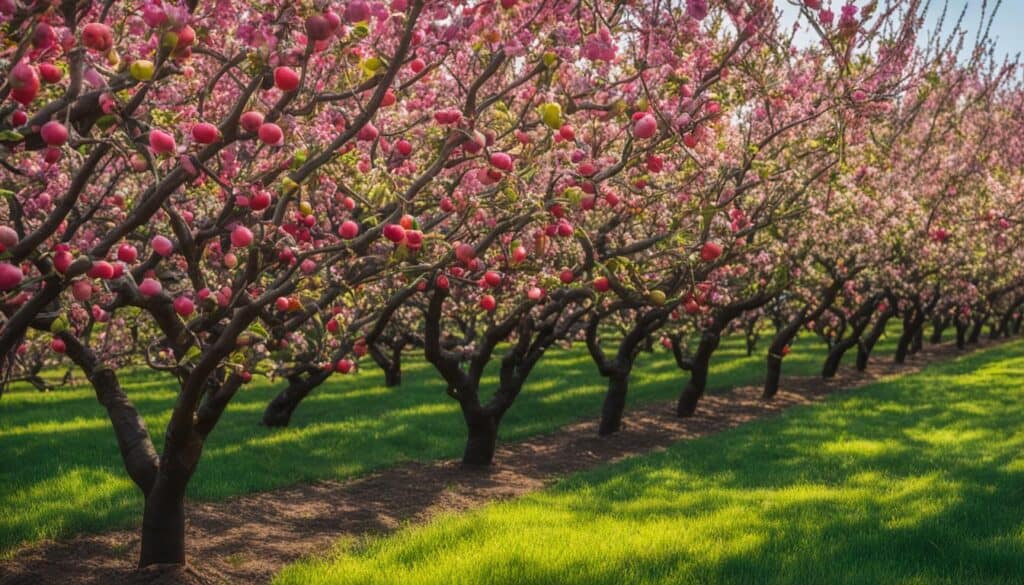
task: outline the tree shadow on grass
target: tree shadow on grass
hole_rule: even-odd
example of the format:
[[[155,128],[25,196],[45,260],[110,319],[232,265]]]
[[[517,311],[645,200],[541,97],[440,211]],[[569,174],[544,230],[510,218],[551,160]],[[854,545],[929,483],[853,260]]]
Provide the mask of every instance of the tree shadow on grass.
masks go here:
[[[631,460],[572,477],[551,490],[399,533],[350,551],[326,565],[308,562],[282,573],[281,583],[299,582],[325,571],[330,578],[312,582],[504,583],[621,584],[646,583],[1020,583],[1024,573],[1024,434],[1018,430],[1024,411],[1019,381],[1024,365],[1019,343],[930,368],[918,376],[880,382],[859,392],[831,397],[824,405],[794,408],[775,418],[743,426],[703,439],[678,443],[665,452]]]

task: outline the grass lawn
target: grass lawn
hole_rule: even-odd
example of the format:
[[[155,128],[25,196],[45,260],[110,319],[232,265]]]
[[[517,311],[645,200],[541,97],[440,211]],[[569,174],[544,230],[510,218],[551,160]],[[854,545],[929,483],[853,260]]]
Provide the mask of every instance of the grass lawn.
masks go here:
[[[783,414],[702,439],[678,443],[667,451],[575,475],[549,490],[470,513],[446,517],[381,538],[339,544],[332,557],[292,565],[277,577],[276,585],[332,583],[501,584],[793,583],[909,584],[1022,583],[1024,567],[1024,342],[1016,342],[928,368],[920,374],[882,381],[855,393],[834,395],[822,404],[791,409]]]
[[[465,433],[456,402],[447,397],[435,371],[423,360],[411,355],[405,362],[402,387],[385,388],[380,371],[368,361],[365,372],[355,376],[337,376],[316,391],[297,409],[290,428],[271,430],[257,425],[264,407],[281,386],[261,380],[251,383],[237,396],[210,437],[188,493],[192,499],[211,500],[324,478],[347,478],[403,461],[459,457]],[[11,553],[17,546],[40,539],[135,525],[141,521],[141,495],[125,474],[106,415],[88,385],[44,394],[28,388],[17,388],[0,398],[0,513],[0,558]],[[572,350],[551,350],[539,363],[522,395],[502,422],[501,439],[507,441],[549,431],[584,416],[597,416],[605,386],[582,345]],[[653,355],[644,354],[634,370],[630,404],[674,398],[686,381],[668,352],[660,349]],[[124,374],[122,383],[143,415],[156,441],[161,443],[175,395],[166,379],[147,373]],[[740,339],[727,339],[714,357],[710,387],[723,388],[759,382],[763,374],[764,340],[753,357],[746,357]],[[809,337],[796,344],[784,367],[787,374],[816,375],[824,356],[824,346]],[[891,334],[877,355],[884,360],[895,338]],[[485,382],[496,383],[496,369]]]

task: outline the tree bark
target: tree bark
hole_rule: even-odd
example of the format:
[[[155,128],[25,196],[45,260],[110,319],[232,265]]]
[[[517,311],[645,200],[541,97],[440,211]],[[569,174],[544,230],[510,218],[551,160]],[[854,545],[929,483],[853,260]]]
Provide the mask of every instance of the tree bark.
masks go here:
[[[608,388],[604,399],[598,433],[602,437],[618,432],[621,428],[628,390],[629,367],[625,373],[621,372],[614,373],[608,377]]]
[[[956,346],[958,349],[962,349],[965,347],[968,329],[967,325],[958,321],[957,320],[956,327]]]
[[[923,348],[923,338],[924,326],[923,319],[921,319],[922,322],[916,326],[912,339],[910,349],[910,354],[913,355],[919,353]]]
[[[298,375],[291,377],[288,384],[266,407],[261,422],[264,426],[273,427],[287,427],[296,408],[309,393],[321,384],[329,377],[330,373],[319,370],[314,373],[308,374],[304,376]]]
[[[903,322],[903,330],[898,341],[893,361],[897,364],[904,364],[907,357],[914,332],[914,313],[917,309],[910,310],[904,315]]]
[[[701,341],[690,365],[690,377],[687,385],[682,392],[678,400],[676,413],[680,417],[693,416],[699,401],[706,389],[709,370],[710,358],[719,345],[721,337],[717,331],[707,331],[702,336]]]
[[[140,568],[155,564],[184,564],[186,559],[185,554],[185,531],[184,486],[172,481],[161,473],[155,485],[145,499],[142,528],[141,553],[139,563]]]
[[[874,325],[869,333],[858,346],[858,353],[856,367],[858,371],[865,371],[868,365],[871,353],[877,342],[884,333],[888,322],[894,316],[895,310],[891,304],[885,311],[880,314]]]
[[[930,340],[930,344],[938,344],[942,342],[943,333],[948,323],[947,320],[941,317],[937,317],[933,319],[933,331]]]
[[[385,385],[388,387],[395,387],[401,385],[402,375],[400,364],[396,362],[384,370],[385,378]]]
[[[762,396],[766,400],[770,400],[777,394],[781,375],[783,353],[796,336],[803,325],[813,320],[817,320],[834,302],[843,281],[837,278],[828,287],[823,288],[821,300],[816,306],[805,306],[796,317],[792,319],[782,328],[776,334],[769,347],[766,363],[766,373]]]
[[[862,303],[849,320],[851,328],[850,335],[840,340],[831,348],[822,368],[822,378],[831,378],[835,376],[846,352],[850,349],[859,344],[864,333],[870,323],[870,318],[881,297],[876,295]]]
[[[480,409],[463,409],[463,413],[467,428],[467,439],[462,460],[463,464],[469,466],[487,466],[492,464],[496,448],[497,434],[501,416],[484,412]]]
[[[970,344],[974,344],[978,343],[980,337],[984,326],[988,319],[988,315],[983,315],[975,321],[967,341]]]

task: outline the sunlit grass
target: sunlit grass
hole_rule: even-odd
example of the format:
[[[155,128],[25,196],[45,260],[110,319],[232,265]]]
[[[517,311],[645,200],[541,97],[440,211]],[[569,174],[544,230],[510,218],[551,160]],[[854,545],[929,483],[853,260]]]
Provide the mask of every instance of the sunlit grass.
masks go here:
[[[199,468],[189,487],[190,499],[212,500],[314,480],[348,478],[404,461],[456,457],[461,454],[465,431],[456,403],[447,397],[432,366],[411,354],[404,362],[402,387],[385,388],[382,375],[369,361],[360,375],[334,378],[310,395],[296,412],[290,428],[270,430],[257,425],[264,408],[281,386],[257,378],[233,401],[207,443]],[[125,475],[109,422],[90,387],[82,386],[43,394],[23,387],[0,397],[0,557],[19,545],[39,539],[134,525],[140,521],[141,496]],[[502,421],[501,440],[508,441],[551,431],[576,419],[597,416],[605,385],[581,344],[571,350],[552,350],[540,361],[521,397]],[[175,398],[173,381],[145,370],[122,373],[122,383],[143,415],[159,445]],[[629,404],[636,405],[675,397],[686,381],[669,353],[659,347],[655,354],[643,354],[635,367]],[[765,341],[754,355],[747,358],[741,339],[726,339],[712,361],[711,391],[762,381]],[[784,367],[787,374],[818,374],[825,350],[817,340],[808,337],[796,344]],[[484,379],[484,389],[497,383],[496,368]]]
[[[1024,392],[1024,343],[1018,342],[925,369],[921,374],[883,381],[854,393],[836,394],[823,404],[799,408],[710,437],[676,444],[666,452],[638,458],[573,476],[551,490],[407,529],[388,537],[341,543],[331,557],[294,564],[279,575],[276,584],[583,584],[728,583],[975,584],[1020,583],[1024,570]]]

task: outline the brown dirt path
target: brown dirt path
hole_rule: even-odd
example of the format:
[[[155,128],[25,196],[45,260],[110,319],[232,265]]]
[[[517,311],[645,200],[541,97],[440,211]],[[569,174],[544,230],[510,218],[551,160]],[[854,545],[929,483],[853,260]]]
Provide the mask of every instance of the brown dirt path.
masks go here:
[[[362,537],[394,531],[407,522],[422,522],[441,511],[462,511],[543,488],[564,475],[601,464],[666,448],[672,442],[704,436],[779,412],[791,406],[819,401],[836,390],[857,388],[885,376],[915,372],[927,364],[961,354],[950,344],[928,347],[901,366],[877,359],[864,374],[844,367],[833,381],[807,377],[784,377],[779,395],[771,402],[761,401],[759,388],[744,387],[704,397],[694,418],[676,419],[671,403],[662,402],[627,410],[623,432],[611,437],[597,437],[595,419],[582,420],[545,435],[499,447],[493,467],[485,470],[464,469],[455,461],[404,464],[353,480],[319,482],[234,498],[218,503],[193,502],[188,504],[187,550],[197,570],[133,572],[140,545],[138,531],[120,531],[33,544],[0,565],[0,585],[144,583],[266,583],[284,565],[307,555],[325,551],[340,537]],[[994,342],[984,342],[975,347],[990,347]]]

